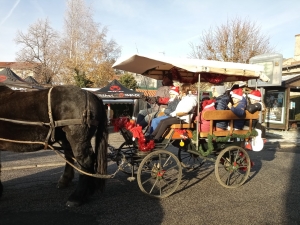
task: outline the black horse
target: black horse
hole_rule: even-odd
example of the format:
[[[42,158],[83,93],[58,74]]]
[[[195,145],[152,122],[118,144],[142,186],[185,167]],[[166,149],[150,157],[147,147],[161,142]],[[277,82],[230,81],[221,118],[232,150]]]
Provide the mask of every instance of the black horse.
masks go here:
[[[100,175],[99,177],[103,178],[107,171],[107,144],[108,140],[107,119],[105,108],[101,99],[89,92],[74,86],[59,86],[44,90],[26,92],[14,91],[5,86],[0,86],[0,150],[4,151],[27,152],[41,150],[55,143],[59,143],[64,152],[66,160],[72,164],[66,163],[64,171],[58,182],[57,188],[63,188],[68,186],[74,177],[74,170],[72,166],[75,160],[78,166],[81,171],[77,188],[68,199],[67,206],[71,207],[82,205],[89,195],[94,193],[99,188],[102,192],[106,180],[95,177],[88,174]],[[91,140],[95,136],[95,148],[92,147]],[[0,179],[0,197],[3,191],[3,187]]]

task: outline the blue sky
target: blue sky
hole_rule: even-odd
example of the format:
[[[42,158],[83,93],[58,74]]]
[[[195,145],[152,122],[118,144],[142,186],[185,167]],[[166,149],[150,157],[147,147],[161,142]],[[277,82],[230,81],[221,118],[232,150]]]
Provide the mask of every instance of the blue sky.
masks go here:
[[[277,53],[282,53],[284,58],[290,58],[294,56],[295,35],[300,33],[300,0],[254,0],[250,1],[240,0],[122,0],[86,0],[87,5],[92,5],[94,10],[94,21],[108,27],[108,36],[116,41],[122,48],[122,57],[137,53],[144,54],[163,54],[174,57],[186,57],[191,51],[190,42],[197,43],[203,31],[225,23],[228,19],[236,17],[246,18],[254,22],[261,27],[261,33],[270,37],[270,45],[275,47]],[[28,27],[40,19],[48,18],[52,27],[58,31],[62,31],[66,4],[65,0],[0,0],[0,62],[6,62],[15,61],[15,54],[19,48],[14,41],[18,29],[27,33]]]

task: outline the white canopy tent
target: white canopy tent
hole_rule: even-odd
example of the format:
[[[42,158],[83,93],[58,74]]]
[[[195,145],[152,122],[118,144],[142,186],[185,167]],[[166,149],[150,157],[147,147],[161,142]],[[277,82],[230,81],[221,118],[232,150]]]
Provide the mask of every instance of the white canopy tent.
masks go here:
[[[251,79],[260,79],[266,82],[270,79],[265,75],[264,68],[262,65],[215,61],[211,60],[190,59],[184,58],[175,58],[163,56],[145,56],[136,54],[127,58],[116,61],[112,67],[118,69],[135,73],[144,75],[151,78],[159,80],[162,79],[163,75],[171,71],[174,79],[186,83],[194,83],[198,82],[198,76],[200,73],[200,82],[209,82],[213,80],[212,78],[216,78],[216,80],[222,80],[222,82],[228,82],[240,80],[241,81],[245,81]]]

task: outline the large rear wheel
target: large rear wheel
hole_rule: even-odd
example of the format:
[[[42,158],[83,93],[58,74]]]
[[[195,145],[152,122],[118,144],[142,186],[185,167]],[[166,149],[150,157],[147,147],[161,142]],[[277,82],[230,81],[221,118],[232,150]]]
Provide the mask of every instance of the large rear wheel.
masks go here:
[[[176,156],[172,153],[168,151],[164,150],[157,150],[148,154],[142,161],[138,169],[137,178],[138,184],[142,192],[152,197],[159,198],[164,198],[170,195],[175,192],[180,183],[182,176],[182,168],[180,162]]]
[[[250,158],[247,152],[243,148],[236,146],[230,146],[221,151],[218,156],[215,163],[215,175],[219,183],[223,186],[227,188],[236,188],[242,185],[247,179],[249,175],[251,167],[251,163]]]

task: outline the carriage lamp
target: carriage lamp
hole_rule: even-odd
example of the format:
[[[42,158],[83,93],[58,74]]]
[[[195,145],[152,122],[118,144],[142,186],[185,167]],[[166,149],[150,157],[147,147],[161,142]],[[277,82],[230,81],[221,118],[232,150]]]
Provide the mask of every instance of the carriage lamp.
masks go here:
[[[179,144],[182,148],[185,144],[181,138],[181,140]]]

